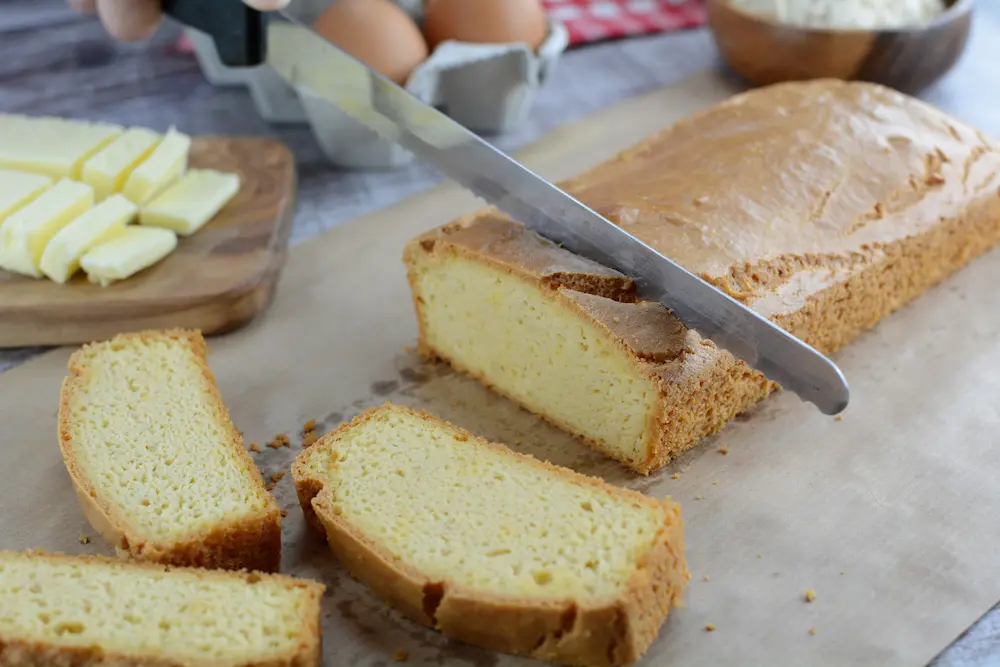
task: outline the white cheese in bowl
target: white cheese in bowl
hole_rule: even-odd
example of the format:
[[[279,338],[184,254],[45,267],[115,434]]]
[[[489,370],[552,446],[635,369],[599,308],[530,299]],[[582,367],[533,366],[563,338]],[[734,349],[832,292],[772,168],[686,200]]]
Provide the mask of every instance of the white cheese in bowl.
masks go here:
[[[784,23],[806,27],[844,29],[893,29],[919,26],[927,23],[947,8],[944,0],[730,0],[732,5],[749,12],[772,18]]]

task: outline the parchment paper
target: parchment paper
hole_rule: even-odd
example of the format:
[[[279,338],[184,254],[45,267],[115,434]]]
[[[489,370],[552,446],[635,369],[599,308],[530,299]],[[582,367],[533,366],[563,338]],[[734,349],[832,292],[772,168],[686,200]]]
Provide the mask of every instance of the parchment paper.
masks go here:
[[[319,419],[324,429],[387,399],[428,409],[492,439],[655,496],[670,495],[683,504],[691,577],[686,607],[672,614],[644,665],[923,665],[1000,597],[1000,551],[997,428],[1000,424],[1000,318],[995,295],[1000,278],[1000,254],[993,251],[836,356],[852,385],[853,403],[841,421],[826,417],[789,394],[776,396],[658,474],[637,478],[472,382],[440,366],[422,363],[410,349],[416,329],[400,257],[404,242],[417,233],[479,206],[470,195],[448,185],[331,232],[293,250],[274,306],[266,317],[236,334],[213,340],[210,361],[237,426],[260,445],[279,433],[289,433],[293,447],[254,455],[266,476],[286,468],[300,449],[298,430],[307,419]],[[0,548],[61,550],[73,553],[112,553],[83,520],[56,445],[56,406],[68,352],[60,349],[0,376],[0,503]],[[275,491],[285,510],[284,571],[323,580],[329,587],[324,622],[326,665],[387,665],[397,650],[409,652],[408,665],[518,665],[532,662],[460,645],[401,618],[333,563],[324,544],[306,535],[289,477]],[[712,76],[702,76],[567,126],[520,155],[532,167],[552,178],[567,177],[667,123],[729,94]],[[818,593],[813,603],[803,601],[807,587]]]

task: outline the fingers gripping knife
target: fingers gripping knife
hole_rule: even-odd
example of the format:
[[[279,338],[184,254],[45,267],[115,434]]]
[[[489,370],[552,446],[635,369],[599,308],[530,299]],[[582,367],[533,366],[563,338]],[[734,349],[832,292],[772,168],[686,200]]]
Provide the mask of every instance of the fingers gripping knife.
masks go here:
[[[163,0],[164,11],[182,22],[212,36],[222,62],[229,66],[270,65],[294,86],[309,88],[352,118],[407,149],[535,232],[575,253],[615,269],[635,280],[641,298],[663,302],[682,322],[829,415],[845,409],[850,398],[847,383],[837,366],[823,355],[643,243],[552,184],[545,181],[440,112],[427,105],[309,30],[308,0],[294,0],[274,17],[266,16],[246,6],[241,0]],[[292,41],[278,39],[277,26],[291,23],[303,28]]]

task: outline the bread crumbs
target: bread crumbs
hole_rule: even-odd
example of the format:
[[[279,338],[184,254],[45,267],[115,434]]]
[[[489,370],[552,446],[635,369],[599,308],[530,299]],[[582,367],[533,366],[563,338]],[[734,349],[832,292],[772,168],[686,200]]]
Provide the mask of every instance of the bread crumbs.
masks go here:
[[[399,662],[405,662],[409,656],[407,651],[401,649],[396,651],[393,655],[394,661]]]
[[[317,423],[315,419],[311,419],[305,423],[302,427],[302,431],[305,435],[315,430]]]
[[[671,475],[672,479],[676,480],[680,478],[680,474],[679,473],[675,473]]]
[[[697,495],[695,498],[695,500],[699,501],[704,499],[705,498],[701,495]]]
[[[809,603],[813,602],[816,598],[816,592],[812,589],[806,589],[804,597],[805,601]]]
[[[835,420],[839,422],[843,421],[843,415],[841,414],[839,414],[835,416]]]
[[[281,480],[286,474],[285,472],[281,471],[273,474],[271,477],[272,482],[277,482]]]
[[[710,579],[709,575],[704,575],[703,580],[704,578],[704,581],[708,582]]]
[[[719,453],[723,455],[727,455],[729,453],[729,449],[726,447],[720,447],[718,450]]]
[[[80,536],[79,538],[79,542],[84,545],[89,544],[90,540],[90,538],[86,536]]]
[[[280,514],[282,518],[287,517],[288,513],[288,510],[280,510]]]
[[[712,632],[716,630],[716,626],[714,624],[710,623],[705,626],[705,630],[708,632]]]
[[[307,432],[304,436],[301,444],[303,448],[307,448],[311,446],[317,442],[319,438],[314,432]]]
[[[809,634],[812,635],[816,635],[817,633],[817,628],[814,626],[809,629]]]
[[[277,485],[277,484],[273,482],[271,483],[266,485],[265,489],[269,492],[271,492]]]
[[[250,451],[254,452],[255,453],[261,453],[261,450],[257,443],[253,442],[251,442],[249,446]]]

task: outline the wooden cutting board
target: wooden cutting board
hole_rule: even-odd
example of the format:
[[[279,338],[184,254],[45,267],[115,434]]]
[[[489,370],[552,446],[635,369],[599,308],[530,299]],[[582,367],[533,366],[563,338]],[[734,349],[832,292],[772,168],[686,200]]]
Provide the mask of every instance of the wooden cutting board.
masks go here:
[[[415,356],[416,323],[400,255],[407,240],[427,229],[482,206],[468,193],[448,184],[342,226],[293,249],[271,311],[237,332],[211,339],[210,364],[234,421],[247,440],[261,444],[286,433],[292,446],[252,454],[265,477],[285,472],[301,448],[301,425],[314,418],[322,431],[387,400],[422,408],[511,447],[656,497],[671,496],[682,504],[691,576],[683,608],[674,610],[641,665],[651,667],[854,665],[886,667],[923,665],[1000,598],[1000,550],[997,433],[1000,423],[1000,311],[991,307],[1000,277],[1000,251],[988,254],[882,323],[835,356],[851,384],[853,402],[841,421],[826,416],[789,394],[778,394],[654,475],[638,477],[460,374]],[[114,554],[85,522],[63,464],[56,437],[56,411],[70,349],[62,347],[0,375],[0,503],[0,549],[38,548],[80,554]],[[348,575],[321,541],[307,532],[289,474],[273,490],[284,511],[282,571],[326,583],[322,621],[325,666],[387,667],[398,650],[409,654],[405,666],[537,667],[540,663],[465,646],[408,621]],[[549,179],[569,177],[678,118],[721,99],[731,92],[711,72],[560,128],[517,156]],[[818,593],[812,604],[802,598],[807,587]]]
[[[296,178],[293,155],[280,143],[269,139],[202,137],[191,142],[190,166],[238,173],[242,179],[239,193],[220,213],[196,234],[179,240],[178,248],[165,260],[136,275],[105,288],[89,283],[81,272],[65,285],[20,276],[0,270],[0,347],[82,343],[123,332],[149,328],[194,327],[209,333],[223,333],[239,328],[269,306],[284,259],[293,216]]]

